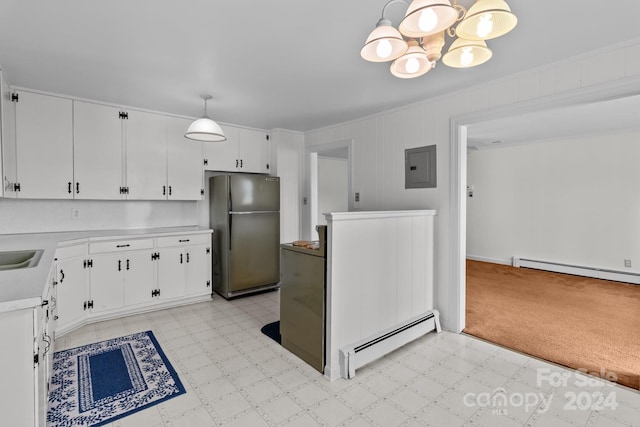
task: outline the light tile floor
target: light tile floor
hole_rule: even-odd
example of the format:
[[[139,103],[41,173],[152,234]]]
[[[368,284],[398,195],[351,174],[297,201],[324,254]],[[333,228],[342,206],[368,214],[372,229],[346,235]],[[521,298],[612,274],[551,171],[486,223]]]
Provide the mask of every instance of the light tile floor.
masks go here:
[[[260,332],[261,326],[279,319],[279,293],[275,291],[229,301],[214,295],[212,301],[88,325],[56,340],[56,351],[151,329],[186,387],[188,393],[112,423],[110,427],[201,426],[434,426],[470,426],[505,427],[516,426],[589,427],[640,426],[640,392],[608,383],[466,336],[446,332],[429,334],[357,371],[354,379],[330,381]]]

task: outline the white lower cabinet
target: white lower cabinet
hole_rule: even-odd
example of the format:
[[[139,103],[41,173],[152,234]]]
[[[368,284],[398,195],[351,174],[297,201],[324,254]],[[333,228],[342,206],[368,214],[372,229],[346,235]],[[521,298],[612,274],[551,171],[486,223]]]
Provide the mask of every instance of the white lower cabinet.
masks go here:
[[[154,244],[153,237],[144,239],[127,239],[93,243],[89,243],[90,269],[89,291],[90,297],[87,304],[92,313],[111,312],[121,310],[125,307],[140,304],[150,299],[150,295],[145,291],[151,288],[154,277],[153,271],[154,267],[151,257]]]
[[[159,237],[157,243],[159,256],[158,265],[158,273],[159,295],[161,299],[171,297],[176,294],[193,296],[211,294],[211,254],[210,235],[190,235]]]
[[[52,288],[53,280],[53,269],[47,281],[43,296],[42,305],[31,308],[0,313],[0,339],[5,345],[0,346],[0,374],[2,378],[0,385],[0,412],[2,416],[2,425],[28,427],[46,427],[47,400],[51,368],[51,355],[53,351],[53,324],[55,317],[55,305],[52,305],[51,298],[55,299],[55,292]]]
[[[60,336],[90,321],[96,321],[204,300],[211,294],[211,232],[191,233],[193,234],[160,236],[144,238],[92,241],[58,249],[56,264],[59,320],[55,335]]]
[[[58,248],[56,255],[55,286],[57,295],[56,299],[57,313],[57,329],[65,330],[81,321],[85,315],[87,297],[86,286],[88,278],[86,244]]]

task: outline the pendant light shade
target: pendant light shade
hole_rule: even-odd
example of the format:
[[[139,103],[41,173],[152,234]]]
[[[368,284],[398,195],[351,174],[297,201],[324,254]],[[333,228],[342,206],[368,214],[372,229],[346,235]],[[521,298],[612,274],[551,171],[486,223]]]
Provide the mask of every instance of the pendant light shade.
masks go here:
[[[406,52],[408,47],[407,43],[399,32],[392,26],[390,21],[385,19],[380,19],[376,27],[371,33],[367,39],[365,44],[361,50],[361,55],[363,59],[372,62],[383,62],[395,60]]]
[[[455,29],[458,36],[468,40],[486,40],[495,38],[504,35],[513,29],[517,23],[517,18],[511,11],[505,0],[478,0],[467,12],[464,18]]]
[[[204,110],[203,117],[196,120],[190,125],[184,137],[194,140],[210,142],[223,141],[227,139],[219,125],[207,116],[207,101],[212,97],[208,95],[201,96],[204,100]]]
[[[468,40],[460,38],[457,38],[451,45],[447,53],[443,56],[442,60],[445,65],[456,68],[468,68],[479,65],[491,59],[492,53],[483,40]]]
[[[399,32],[408,37],[416,38],[428,36],[442,31],[454,24],[458,16],[458,12],[451,4],[449,0],[413,0],[409,6],[404,17],[399,26]]]
[[[409,47],[406,53],[391,64],[390,69],[391,73],[396,77],[405,79],[417,77],[425,74],[433,68],[433,64],[428,60],[426,51],[420,46],[416,40],[410,40],[408,43]]]

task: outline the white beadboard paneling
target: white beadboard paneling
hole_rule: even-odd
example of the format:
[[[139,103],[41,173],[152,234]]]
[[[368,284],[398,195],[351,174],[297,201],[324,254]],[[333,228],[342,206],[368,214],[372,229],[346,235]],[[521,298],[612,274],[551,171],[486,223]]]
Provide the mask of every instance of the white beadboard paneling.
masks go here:
[[[581,86],[581,81],[582,61],[571,61],[573,62],[561,63],[556,69],[556,93],[559,93],[576,89]]]
[[[435,211],[418,210],[414,211],[390,211],[333,213],[328,215],[327,296],[327,375],[338,371],[338,353],[340,349],[410,319],[414,316],[433,309],[433,223]]]
[[[586,58],[582,62],[582,86],[585,87],[597,84],[620,79],[625,76],[626,49],[618,49],[613,51]]]
[[[556,90],[556,76],[557,70],[554,66],[540,71],[540,83],[539,96],[547,96],[555,94]]]
[[[514,104],[518,101],[518,79],[511,79],[509,80],[503,81],[490,85],[489,90],[489,107],[495,107]]]
[[[626,50],[625,71],[625,76],[629,77],[632,76],[640,75],[640,44],[636,44],[636,45],[628,47]]]
[[[481,111],[485,110],[489,108],[489,89],[485,86],[481,86],[474,88],[471,92],[471,110],[475,112],[476,111]]]
[[[523,76],[518,79],[518,90],[517,101],[520,102],[539,97],[540,91],[540,73],[535,72]]]

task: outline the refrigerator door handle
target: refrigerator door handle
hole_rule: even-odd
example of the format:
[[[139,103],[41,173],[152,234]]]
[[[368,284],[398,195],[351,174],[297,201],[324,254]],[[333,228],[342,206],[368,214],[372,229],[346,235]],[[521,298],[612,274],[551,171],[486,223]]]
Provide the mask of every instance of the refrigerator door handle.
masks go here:
[[[230,214],[229,217],[228,221],[229,225],[228,236],[228,248],[229,252],[231,252],[232,246],[232,227],[233,215]]]
[[[280,211],[274,211],[276,210],[272,211],[253,211],[235,212],[232,211],[228,213],[231,215],[245,215],[264,214],[268,214],[277,213]]]

